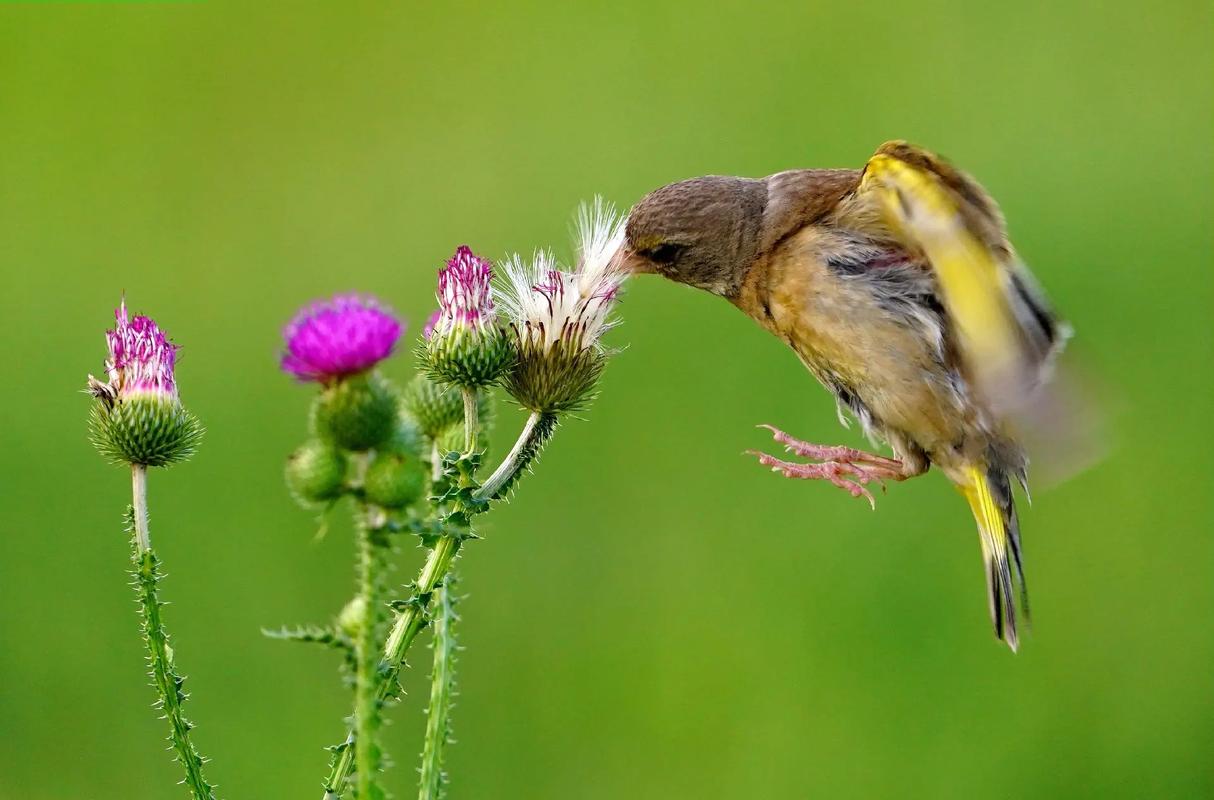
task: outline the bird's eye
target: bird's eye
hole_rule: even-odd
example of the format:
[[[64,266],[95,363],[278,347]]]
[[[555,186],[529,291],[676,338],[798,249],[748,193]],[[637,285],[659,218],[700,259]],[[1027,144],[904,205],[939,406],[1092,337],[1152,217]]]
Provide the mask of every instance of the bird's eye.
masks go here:
[[[675,243],[663,243],[651,249],[646,255],[652,261],[659,264],[672,264],[683,250],[683,246]]]

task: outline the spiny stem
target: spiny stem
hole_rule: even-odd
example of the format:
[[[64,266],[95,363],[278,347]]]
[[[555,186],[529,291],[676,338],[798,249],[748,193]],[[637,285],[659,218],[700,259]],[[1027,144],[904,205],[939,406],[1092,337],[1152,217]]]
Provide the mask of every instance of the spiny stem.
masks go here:
[[[386,642],[383,659],[380,666],[382,677],[379,689],[379,699],[384,700],[394,691],[408,650],[426,620],[426,613],[439,582],[445,577],[461,546],[462,538],[444,535],[438,539],[418,577],[412,602],[400,612]]]
[[[419,800],[439,800],[444,794],[447,778],[443,768],[446,746],[450,740],[450,714],[453,696],[456,641],[453,625],[458,619],[454,609],[455,600],[453,594],[455,579],[454,573],[450,573],[442,586],[436,590],[433,602],[435,608],[432,612],[433,662],[427,722],[419,781]]]
[[[510,453],[485,484],[474,492],[467,486],[465,500],[455,502],[454,508],[444,521],[444,532],[437,539],[413,586],[410,598],[399,606],[398,614],[388,635],[377,671],[378,681],[375,699],[381,706],[396,693],[407,653],[418,633],[425,624],[434,593],[441,586],[465,540],[472,535],[468,527],[470,517],[484,510],[483,501],[500,498],[536,456],[555,430],[558,420],[557,414],[536,412],[531,415]],[[338,800],[355,765],[356,733],[351,731],[343,743],[335,748],[330,772],[326,780],[324,800]],[[465,430],[475,431],[478,422],[474,392],[464,392]],[[441,476],[442,469],[437,447],[432,447],[432,457],[436,476]],[[469,456],[475,446],[475,439],[465,438]]]
[[[382,752],[378,739],[378,730],[382,724],[382,703],[377,698],[378,642],[386,614],[383,593],[383,577],[390,543],[387,537],[389,522],[382,509],[360,500],[355,511],[357,550],[357,598],[359,605],[353,640],[352,669],[354,677],[354,702],[353,725],[343,743],[332,748],[333,756],[324,784],[326,800],[336,800],[344,793],[352,773],[357,775],[356,794],[363,798],[383,798],[385,794],[378,781],[382,763]],[[371,458],[371,453],[363,453],[356,460],[354,482],[361,487]]]
[[[462,543],[462,538],[443,536],[438,539],[419,575],[414,592],[408,604],[398,615],[388,638],[382,659],[377,668],[379,679],[375,696],[376,702],[381,705],[395,692],[406,654],[417,634],[425,623],[427,610],[435,589],[447,573]],[[325,800],[336,800],[340,798],[354,764],[352,741],[357,737],[352,733],[343,745],[338,746],[329,775],[325,784]]]
[[[173,653],[161,616],[162,603],[158,599],[159,562],[150,546],[146,492],[146,466],[132,464],[133,502],[128,514],[128,525],[132,532],[134,574],[141,609],[143,631],[153,683],[159,694],[159,704],[170,724],[170,737],[177,754],[177,759],[184,767],[186,784],[195,800],[214,800],[213,788],[202,775],[204,761],[189,739],[193,724],[184,716],[183,707],[187,695],[183,692],[184,678],[176,673]]]
[[[334,754],[329,775],[326,778],[324,800],[337,800],[341,797],[344,787],[353,768],[355,751],[354,742],[354,733],[350,732],[343,743],[333,748]]]
[[[434,590],[432,619],[433,633],[432,647],[434,652],[426,730],[420,770],[419,800],[437,800],[443,793],[446,777],[443,768],[444,749],[449,737],[449,722],[454,660],[454,603],[451,593],[455,574],[449,573],[446,579]],[[475,452],[479,425],[476,389],[465,387],[462,391],[464,403],[465,454],[471,455]],[[442,474],[436,459],[432,477],[437,481]],[[432,451],[433,457],[437,459],[438,449],[435,443]]]
[[[378,635],[382,613],[382,576],[387,543],[380,528],[372,523],[371,517],[375,510],[364,505],[358,511],[358,596],[361,602],[360,617],[355,645],[355,771],[357,782],[357,796],[363,800],[379,800],[385,796],[379,781],[381,766],[381,753],[378,737],[382,705],[377,698]]]
[[[528,467],[554,432],[558,421],[557,415],[549,412],[531,412],[515,444],[507,456],[477,491],[475,495],[478,500],[488,500],[499,499],[506,493],[522,471]]]

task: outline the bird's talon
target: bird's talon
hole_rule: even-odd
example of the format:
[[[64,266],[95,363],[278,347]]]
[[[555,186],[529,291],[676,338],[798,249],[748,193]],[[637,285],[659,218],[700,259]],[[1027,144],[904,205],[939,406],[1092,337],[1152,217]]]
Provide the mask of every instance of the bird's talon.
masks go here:
[[[842,446],[823,446],[810,444],[796,439],[771,425],[761,423],[758,427],[771,431],[774,440],[783,446],[783,452],[816,460],[805,463],[784,460],[762,451],[748,450],[746,454],[756,456],[761,464],[790,479],[824,479],[856,498],[862,497],[867,500],[871,508],[875,510],[875,497],[866,487],[871,483],[879,485],[883,494],[887,491],[887,479],[900,480],[904,477],[902,462]]]

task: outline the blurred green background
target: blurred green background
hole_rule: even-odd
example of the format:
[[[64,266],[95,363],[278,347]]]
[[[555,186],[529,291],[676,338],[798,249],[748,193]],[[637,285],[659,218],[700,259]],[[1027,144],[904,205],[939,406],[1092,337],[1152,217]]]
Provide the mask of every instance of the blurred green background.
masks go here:
[[[409,317],[415,333],[433,305],[433,271],[459,242],[494,256],[549,244],[566,254],[571,210],[596,192],[626,207],[657,184],[705,173],[760,175],[797,166],[859,166],[883,139],[905,137],[939,150],[978,176],[1003,204],[1019,248],[1079,332],[1075,346],[1109,413],[1110,456],[1022,510],[1035,629],[1019,657],[994,642],[989,629],[977,540],[967,508],[938,474],[890,489],[875,513],[830,487],[779,480],[740,454],[767,441],[753,425],[769,421],[814,441],[861,443],[836,425],[833,404],[782,346],[720,300],[651,278],[630,284],[612,344],[623,346],[586,421],[565,426],[514,503],[491,517],[463,560],[464,618],[453,798],[1194,797],[1214,795],[1214,549],[1211,494],[1212,10],[1209,2],[1130,4],[812,3],[242,3],[0,3],[0,312],[8,387],[0,397],[0,798],[183,798],[144,676],[120,516],[129,494],[127,474],[103,464],[85,441],[84,375],[102,368],[104,331],[121,291],[183,345],[179,384],[210,432],[197,459],[151,478],[152,533],[167,564],[168,623],[189,681],[198,741],[225,798],[313,798],[348,704],[329,653],[262,639],[259,627],[328,619],[351,593],[350,527],[338,513],[325,540],[281,486],[282,458],[303,436],[310,393],[277,371],[280,327],[302,302],[343,289],[375,291]],[[388,737],[398,797],[412,794],[428,651],[419,648]],[[522,418],[503,408],[494,440],[499,453]],[[423,554],[407,547],[396,577],[410,579]],[[404,380],[413,362],[407,345],[386,371]]]

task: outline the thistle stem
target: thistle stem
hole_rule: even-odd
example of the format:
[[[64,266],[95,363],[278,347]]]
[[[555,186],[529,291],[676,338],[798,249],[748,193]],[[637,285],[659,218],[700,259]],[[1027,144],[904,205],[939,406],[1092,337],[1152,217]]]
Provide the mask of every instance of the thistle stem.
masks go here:
[[[405,657],[414,639],[425,623],[427,611],[435,590],[446,575],[463,542],[460,537],[442,536],[437,541],[419,575],[412,599],[398,615],[388,637],[382,658],[376,669],[378,679],[374,696],[375,703],[381,707],[396,689]],[[338,752],[325,785],[325,800],[336,800],[340,798],[355,762],[352,751],[357,749],[357,735],[351,734]],[[354,747],[349,746],[354,739]]]
[[[189,734],[194,725],[184,716],[183,707],[186,695],[183,690],[184,678],[176,673],[173,653],[161,616],[162,604],[158,597],[159,562],[150,546],[146,489],[146,465],[132,464],[133,503],[129,513],[130,526],[133,530],[133,561],[151,677],[159,695],[159,704],[170,724],[170,738],[185,772],[185,783],[195,800],[214,800],[213,788],[203,776],[204,761],[192,744]]]
[[[377,699],[378,635],[382,604],[382,578],[386,545],[380,528],[372,524],[373,509],[364,505],[359,509],[358,530],[358,595],[361,601],[361,617],[355,642],[356,670],[355,675],[354,741],[357,796],[363,800],[376,800],[385,796],[379,781],[381,754],[377,731],[380,727],[382,703]]]
[[[555,430],[558,419],[555,413],[532,411],[512,449],[501,463],[475,493],[476,500],[491,500],[500,498],[518,477],[519,473],[529,465]]]
[[[417,634],[425,622],[426,612],[438,584],[446,575],[463,542],[460,538],[442,535],[436,543],[418,577],[413,601],[399,614],[386,642],[383,659],[380,665],[382,677],[378,694],[379,699],[384,700],[393,692],[407,652]]]
[[[350,732],[344,742],[336,748],[335,755],[330,772],[325,781],[325,789],[324,800],[338,800],[341,796],[346,782],[354,766],[355,750],[354,742],[355,738],[354,732]]]
[[[147,466],[139,464],[132,464],[132,502],[135,528],[134,533],[134,538],[137,554],[141,554],[151,549],[150,536],[148,526],[147,486]]]
[[[429,705],[419,781],[419,800],[439,800],[446,785],[446,775],[443,768],[446,746],[450,739],[450,715],[453,692],[456,643],[453,625],[458,618],[454,610],[453,586],[455,578],[453,574],[435,591],[433,616],[433,661]]]
[[[438,537],[412,588],[412,595],[401,607],[386,640],[382,658],[376,670],[377,686],[374,698],[380,709],[396,691],[407,653],[421,628],[426,624],[428,613],[436,592],[441,586],[468,535],[467,530],[449,529]],[[536,411],[529,418],[511,451],[487,483],[473,494],[475,500],[493,499],[500,496],[534,458],[555,429],[558,419],[556,414]],[[338,747],[326,782],[324,800],[338,800],[355,765],[358,736],[355,730]],[[464,391],[465,431],[475,431],[478,426],[475,390]],[[457,507],[458,514],[467,526],[469,509]],[[465,436],[469,455],[475,447],[475,438]],[[436,446],[431,449],[434,463],[439,464]],[[442,467],[436,465],[434,475],[440,476]]]
[[[464,409],[465,453],[470,454],[475,450],[477,443],[477,437],[479,425],[477,388],[463,387],[462,392]]]

